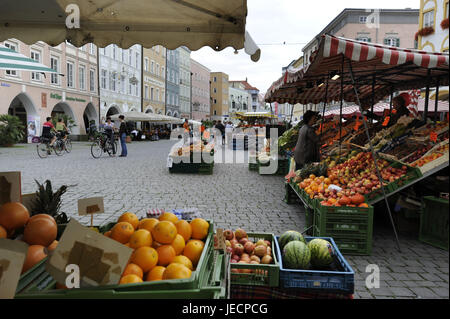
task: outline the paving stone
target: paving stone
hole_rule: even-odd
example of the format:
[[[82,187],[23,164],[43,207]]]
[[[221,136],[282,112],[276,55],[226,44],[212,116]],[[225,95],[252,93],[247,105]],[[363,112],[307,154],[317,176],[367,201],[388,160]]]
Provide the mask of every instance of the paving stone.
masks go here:
[[[423,287],[411,287],[413,288],[409,288],[420,298],[437,298],[440,296],[431,290],[431,289]]]
[[[431,289],[434,293],[440,297],[445,298],[449,298],[449,290],[447,286],[447,289],[443,288],[438,288],[432,287]]]
[[[398,287],[392,287],[390,288],[393,293],[396,297],[414,297],[415,295],[410,289]]]
[[[0,166],[2,171],[22,171],[22,193],[32,193],[36,191],[35,179],[42,182],[49,178],[55,186],[72,185],[63,196],[62,210],[85,225],[90,225],[90,218],[80,218],[77,214],[77,199],[82,197],[103,196],[107,213],[95,217],[94,222],[103,223],[114,222],[126,210],[133,210],[140,216],[145,216],[147,209],[155,208],[168,209],[197,207],[205,218],[214,220],[216,230],[218,227],[235,229],[239,227],[256,232],[268,232],[280,235],[288,229],[304,231],[305,227],[305,209],[301,203],[288,205],[282,201],[285,195],[283,176],[264,176],[248,170],[248,164],[221,164],[216,161],[213,175],[170,174],[165,166],[168,152],[175,143],[171,141],[151,142],[133,143],[129,145],[129,156],[125,159],[104,157],[98,160],[90,158],[89,143],[75,142],[71,153],[60,157],[52,156],[44,160],[37,158],[34,145],[26,145],[22,148],[0,148]],[[437,298],[445,298],[445,288],[448,292],[448,268],[449,252],[421,243],[417,239],[400,235],[401,253],[397,249],[390,225],[374,229],[373,240],[374,246],[372,256],[356,256],[344,255],[355,272],[355,287],[358,298],[413,298],[413,296],[403,296],[408,290],[417,289],[425,295],[432,294]],[[368,290],[365,286],[365,280],[368,275],[365,271],[368,264],[377,264],[380,268],[381,288]]]

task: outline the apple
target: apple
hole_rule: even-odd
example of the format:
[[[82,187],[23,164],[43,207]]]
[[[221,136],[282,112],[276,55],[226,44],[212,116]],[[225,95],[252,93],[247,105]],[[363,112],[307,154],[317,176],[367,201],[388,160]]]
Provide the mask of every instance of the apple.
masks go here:
[[[246,237],[242,238],[239,240],[239,242],[240,244],[245,245],[247,241],[248,241],[250,240]]]
[[[237,243],[234,247],[233,250],[234,254],[240,256],[243,254],[244,250],[244,246],[241,244]]]
[[[258,256],[254,255],[253,254],[250,258],[251,261],[255,261],[259,263],[261,262],[260,258]]]
[[[231,242],[228,240],[225,241],[226,247],[231,247]]]
[[[225,230],[223,233],[224,236],[226,240],[232,240],[234,238],[234,234],[232,230]]]
[[[246,232],[245,231],[245,230],[238,228],[235,232],[235,236],[238,241],[243,238],[246,237],[248,237]]]
[[[232,255],[232,260],[235,260],[237,263],[240,259],[240,256],[239,256],[235,254]]]
[[[265,246],[266,248],[267,246],[267,244],[264,240],[260,239],[262,240],[258,240],[255,245],[255,247],[261,245]]]
[[[264,264],[271,264],[273,260],[273,259],[270,255],[266,255],[261,259],[261,263]]]
[[[255,246],[251,241],[247,241],[244,246],[244,249],[246,253],[251,254],[253,251],[255,247]]]
[[[272,247],[271,246],[271,242],[267,240],[264,240],[264,241],[267,245],[268,248]]]
[[[230,239],[231,247],[233,247],[233,249],[235,245],[239,243],[238,242],[235,238],[231,240]]]
[[[267,254],[267,247],[264,245],[257,245],[254,250],[254,254],[259,257],[262,257]]]

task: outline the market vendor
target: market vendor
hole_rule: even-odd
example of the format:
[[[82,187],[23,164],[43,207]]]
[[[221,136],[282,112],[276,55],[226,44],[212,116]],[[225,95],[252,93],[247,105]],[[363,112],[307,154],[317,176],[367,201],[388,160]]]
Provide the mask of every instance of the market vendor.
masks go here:
[[[407,107],[410,103],[410,95],[407,93],[402,93],[394,98],[393,98],[392,102],[393,108],[389,116],[390,118],[388,124],[383,126],[390,126],[396,123],[400,117],[411,114]],[[363,113],[367,118],[371,118],[379,122],[383,122],[384,116],[379,116],[375,114],[368,110]]]
[[[320,155],[319,151],[320,147],[319,143],[321,138],[315,133],[315,129],[313,127],[319,117],[317,112],[309,110],[303,115],[303,121],[305,124],[300,129],[298,138],[294,153],[294,157],[296,164],[296,170],[300,169],[306,164],[320,161]]]

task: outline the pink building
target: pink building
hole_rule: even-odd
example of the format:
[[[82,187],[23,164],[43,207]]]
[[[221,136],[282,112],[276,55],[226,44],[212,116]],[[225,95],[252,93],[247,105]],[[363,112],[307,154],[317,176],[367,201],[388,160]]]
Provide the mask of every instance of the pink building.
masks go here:
[[[24,71],[0,70],[0,114],[11,114],[19,117],[26,126],[28,136],[36,135],[40,137],[42,126],[47,117],[62,114],[66,114],[74,120],[76,125],[72,129],[72,136],[76,139],[81,135],[85,135],[89,122],[93,120],[98,124],[99,116],[99,104],[97,66],[97,47],[89,43],[79,49],[67,43],[62,43],[58,46],[52,47],[43,42],[38,42],[32,45],[28,45],[15,39],[9,39],[2,44],[55,70],[64,76],[53,74],[44,75],[39,73]],[[28,142],[32,141],[28,137]]]
[[[334,19],[313,39],[302,49],[305,58],[304,63],[305,65],[309,64],[311,55],[318,47],[322,35],[327,34],[361,41],[381,44],[405,48],[414,48],[418,46],[415,42],[414,35],[418,29],[419,19],[419,9],[413,9],[407,8],[405,9],[345,9]]]
[[[191,58],[192,89],[192,119],[199,120],[208,119],[210,115],[210,70],[198,62]]]

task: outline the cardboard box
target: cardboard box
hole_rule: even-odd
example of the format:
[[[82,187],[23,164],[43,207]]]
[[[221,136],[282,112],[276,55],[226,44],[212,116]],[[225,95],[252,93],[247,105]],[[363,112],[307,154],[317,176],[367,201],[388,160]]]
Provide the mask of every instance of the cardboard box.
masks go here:
[[[0,206],[5,203],[12,202],[21,202],[21,172],[0,172]]]
[[[56,281],[62,284],[66,284],[66,278],[70,273],[66,273],[66,267],[73,264],[79,267],[80,288],[94,286],[115,285],[119,283],[122,274],[131,256],[133,250],[120,243],[90,229],[82,225],[72,218],[66,228],[61,238],[57,247],[49,259],[46,268]]]
[[[17,240],[3,239],[0,239],[0,299],[10,299],[14,298],[17,287],[28,250],[28,245],[25,243]]]

